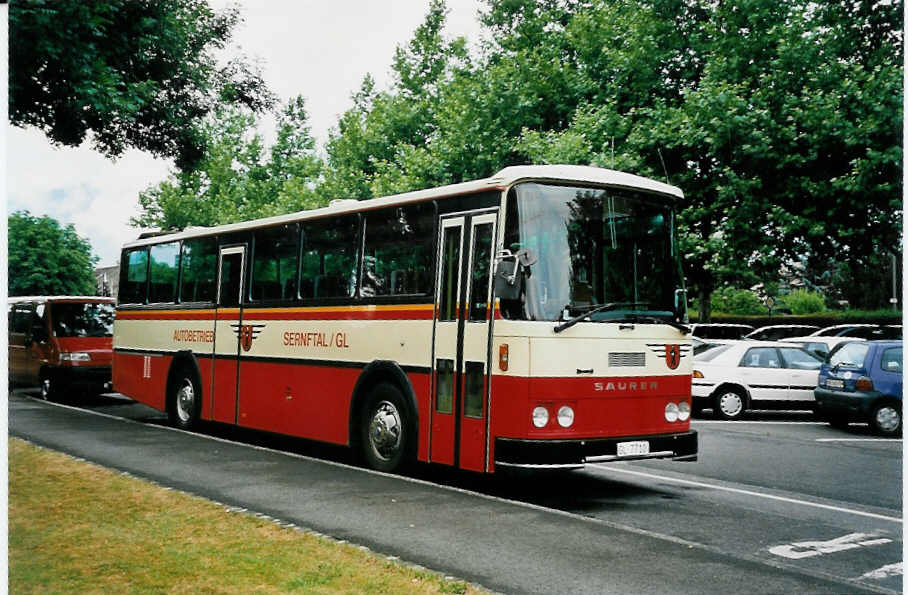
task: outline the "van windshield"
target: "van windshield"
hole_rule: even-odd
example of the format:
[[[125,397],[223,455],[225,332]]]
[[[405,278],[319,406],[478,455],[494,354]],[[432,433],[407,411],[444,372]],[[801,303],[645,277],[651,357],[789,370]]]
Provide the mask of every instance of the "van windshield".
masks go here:
[[[107,303],[92,303],[59,302],[50,304],[54,335],[58,337],[111,337],[113,333],[113,325],[115,314],[114,305]]]

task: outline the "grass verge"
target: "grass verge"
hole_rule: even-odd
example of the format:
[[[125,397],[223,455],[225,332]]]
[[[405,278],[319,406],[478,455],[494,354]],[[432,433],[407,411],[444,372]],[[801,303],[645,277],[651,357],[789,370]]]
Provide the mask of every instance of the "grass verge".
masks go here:
[[[287,593],[477,593],[473,586],[393,562],[358,547],[342,544],[247,514],[237,514],[207,500],[162,488],[16,439],[9,439],[9,589],[11,593],[136,592]]]

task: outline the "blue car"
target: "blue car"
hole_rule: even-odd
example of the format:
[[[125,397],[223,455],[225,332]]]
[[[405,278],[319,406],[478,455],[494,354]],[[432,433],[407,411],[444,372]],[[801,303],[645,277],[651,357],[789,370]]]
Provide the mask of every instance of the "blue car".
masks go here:
[[[876,433],[886,436],[898,435],[902,428],[902,341],[857,341],[839,344],[830,354],[828,361],[822,365],[818,379],[818,385],[814,392],[817,414],[833,426],[844,427],[850,422],[867,422]]]

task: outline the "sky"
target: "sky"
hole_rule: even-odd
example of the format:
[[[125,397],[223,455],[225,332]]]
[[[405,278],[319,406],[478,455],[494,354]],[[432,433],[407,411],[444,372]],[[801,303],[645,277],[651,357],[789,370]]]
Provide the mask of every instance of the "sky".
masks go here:
[[[396,46],[406,44],[427,13],[430,0],[269,0],[245,0],[239,4],[244,21],[234,31],[228,55],[240,54],[259,63],[266,83],[282,103],[299,94],[305,98],[313,135],[321,147],[341,114],[352,106],[351,95],[358,89],[365,75],[371,73],[380,89],[391,84],[391,64]],[[65,225],[72,223],[80,235],[89,241],[102,266],[117,265],[121,245],[136,238],[140,230],[129,226],[129,218],[139,213],[138,193],[165,179],[172,168],[172,163],[132,149],[114,162],[93,151],[87,143],[79,148],[55,148],[40,131],[6,126],[7,213],[26,209],[36,216],[49,215]],[[447,37],[465,36],[472,44],[480,38],[478,15],[481,0],[448,0]],[[273,124],[266,121],[261,131],[268,143],[273,139]],[[231,3],[225,0],[208,0],[216,10]]]

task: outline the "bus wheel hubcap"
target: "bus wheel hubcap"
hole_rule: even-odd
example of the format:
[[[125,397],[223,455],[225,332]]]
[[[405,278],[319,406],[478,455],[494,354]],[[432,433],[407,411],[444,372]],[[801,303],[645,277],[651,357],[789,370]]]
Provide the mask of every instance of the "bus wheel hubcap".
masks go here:
[[[894,408],[886,406],[879,409],[876,415],[876,421],[879,428],[886,432],[892,432],[899,426],[899,414]]]
[[[194,404],[194,392],[192,384],[188,379],[184,379],[183,383],[178,392],[176,400],[178,418],[183,422],[189,421],[192,415]]]
[[[720,409],[725,415],[733,417],[739,414],[743,405],[741,398],[737,393],[725,393],[720,398]]]
[[[378,404],[370,421],[369,436],[373,451],[382,459],[389,460],[393,458],[400,449],[402,434],[402,424],[400,414],[394,405],[387,401],[383,401]]]

